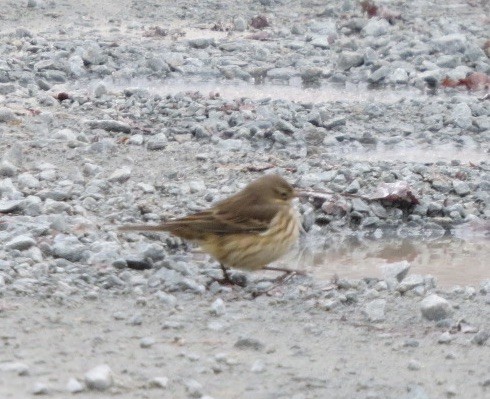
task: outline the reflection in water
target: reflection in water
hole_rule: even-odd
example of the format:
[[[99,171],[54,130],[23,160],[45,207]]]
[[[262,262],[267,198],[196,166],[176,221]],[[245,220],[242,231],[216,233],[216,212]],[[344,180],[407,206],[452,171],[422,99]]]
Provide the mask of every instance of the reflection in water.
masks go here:
[[[432,241],[418,241],[407,239],[382,240],[378,241],[353,239],[333,244],[321,250],[304,250],[301,257],[301,263],[305,265],[308,272],[320,279],[326,280],[330,279],[336,274],[341,278],[347,278],[382,277],[382,265],[403,261],[408,261],[411,266],[409,273],[414,274],[431,275],[435,277],[440,287],[450,287],[456,285],[477,285],[482,281],[490,278],[490,268],[488,260],[490,256],[490,240],[483,238],[472,241],[450,238],[444,238]]]
[[[458,160],[462,162],[468,162],[479,163],[488,159],[488,154],[478,149],[465,147],[459,148],[450,143],[436,146],[415,146],[415,145],[403,147],[399,146],[390,148],[379,146],[373,149],[365,150],[359,150],[351,151],[345,154],[343,158],[353,161],[367,161],[374,162],[378,161],[387,162],[395,162],[401,160],[405,162],[424,163],[435,163],[439,161],[443,161],[448,162],[454,160]]]
[[[162,95],[173,95],[188,92],[199,92],[205,96],[211,93],[219,93],[220,97],[229,100],[244,98],[255,100],[267,99],[311,103],[333,102],[337,101],[344,102],[374,102],[392,104],[404,99],[416,98],[421,99],[427,96],[417,89],[394,90],[388,89],[370,90],[367,85],[357,84],[336,85],[332,84],[319,86],[315,85],[305,86],[299,77],[290,79],[281,84],[275,81],[264,81],[264,83],[257,84],[241,81],[204,81],[197,79],[169,79],[162,81],[154,81],[143,78],[134,78],[128,81],[124,80],[109,81],[105,82],[110,89],[120,90],[128,87],[148,90],[149,92]]]

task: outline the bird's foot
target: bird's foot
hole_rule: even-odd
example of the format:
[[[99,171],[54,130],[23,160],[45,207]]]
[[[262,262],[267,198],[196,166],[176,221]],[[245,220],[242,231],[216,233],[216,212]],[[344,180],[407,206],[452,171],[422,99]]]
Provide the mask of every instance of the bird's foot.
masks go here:
[[[217,283],[221,285],[228,286],[235,286],[246,287],[248,282],[246,276],[242,274],[231,274],[233,275],[221,278],[212,278],[208,284],[208,288],[212,283]]]
[[[263,282],[272,284],[264,289],[260,289],[257,286],[255,290],[252,290],[251,294],[254,299],[262,295],[272,296],[275,290],[291,279],[296,275],[306,275],[306,273],[300,271],[290,270],[285,271],[285,270],[279,270],[280,271],[284,271],[282,275],[272,280],[268,279],[264,280],[260,280],[258,283]],[[277,270],[279,269],[272,269]]]
[[[232,286],[236,285],[241,287],[245,287],[248,283],[246,275],[241,273],[230,273],[229,269],[220,264],[221,269],[223,273],[223,278],[213,278],[208,284],[208,289],[211,284],[215,282],[221,285]]]

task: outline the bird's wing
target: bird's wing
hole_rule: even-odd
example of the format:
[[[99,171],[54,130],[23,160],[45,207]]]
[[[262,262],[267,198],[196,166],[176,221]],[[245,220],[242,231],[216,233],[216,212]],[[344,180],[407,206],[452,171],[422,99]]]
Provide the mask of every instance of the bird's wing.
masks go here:
[[[206,233],[223,234],[257,232],[262,232],[267,230],[271,221],[277,213],[280,208],[274,205],[270,206],[259,205],[261,206],[248,206],[244,209],[223,209],[223,207],[217,207],[178,219],[166,222],[163,225],[170,231],[175,231],[190,228],[196,232]]]

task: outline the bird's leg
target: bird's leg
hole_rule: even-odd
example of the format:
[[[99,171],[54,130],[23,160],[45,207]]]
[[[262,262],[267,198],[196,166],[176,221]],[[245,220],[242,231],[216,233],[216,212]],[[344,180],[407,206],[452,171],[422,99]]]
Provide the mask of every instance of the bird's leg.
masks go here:
[[[234,283],[230,276],[228,269],[221,263],[220,262],[220,267],[223,273],[223,277],[222,281],[225,283],[233,285]]]
[[[216,282],[223,285],[237,285],[243,287],[247,286],[247,281],[245,275],[240,278],[235,278],[240,276],[238,276],[232,277],[229,272],[229,269],[225,267],[222,263],[220,263],[220,267],[223,273],[223,278],[219,279],[212,278],[214,279],[210,282]]]

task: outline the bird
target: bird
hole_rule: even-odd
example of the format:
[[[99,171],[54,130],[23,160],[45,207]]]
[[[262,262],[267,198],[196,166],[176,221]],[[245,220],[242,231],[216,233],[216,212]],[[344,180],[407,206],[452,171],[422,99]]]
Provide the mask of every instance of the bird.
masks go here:
[[[194,242],[219,262],[224,277],[218,281],[225,284],[236,284],[230,277],[229,268],[253,271],[262,269],[280,271],[288,274],[298,272],[287,268],[278,268],[267,266],[272,262],[278,259],[290,250],[297,240],[302,229],[299,214],[294,207],[292,201],[299,193],[282,177],[275,174],[267,174],[251,182],[243,189],[232,196],[218,202],[208,209],[179,218],[163,222],[157,225],[124,225],[119,227],[119,231],[167,232],[175,236]]]

